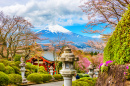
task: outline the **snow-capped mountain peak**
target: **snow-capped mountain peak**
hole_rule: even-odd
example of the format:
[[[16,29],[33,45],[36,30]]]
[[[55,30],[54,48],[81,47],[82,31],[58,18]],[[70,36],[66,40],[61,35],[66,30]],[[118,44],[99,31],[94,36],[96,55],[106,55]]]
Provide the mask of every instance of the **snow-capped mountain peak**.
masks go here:
[[[42,29],[43,30],[47,30],[53,33],[61,32],[62,33],[70,33],[72,32],[59,25],[49,25]]]

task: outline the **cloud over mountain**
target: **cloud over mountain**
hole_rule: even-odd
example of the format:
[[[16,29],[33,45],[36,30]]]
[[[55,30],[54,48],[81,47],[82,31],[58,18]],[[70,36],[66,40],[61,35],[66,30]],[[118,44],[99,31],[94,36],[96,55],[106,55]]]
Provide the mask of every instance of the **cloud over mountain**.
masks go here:
[[[13,0],[14,4],[2,6],[0,6],[0,11],[3,11],[5,14],[13,16],[14,15],[21,16],[28,20],[29,21],[34,25],[41,25],[54,24],[54,25],[56,24],[64,26],[68,25],[72,25],[76,23],[81,24],[83,24],[87,22],[88,20],[86,16],[79,7],[81,3],[80,4],[80,0],[28,0],[28,2],[24,0],[23,0],[24,2],[22,3],[19,1],[18,0],[16,4],[16,0]],[[7,2],[9,1],[7,0],[6,0]]]

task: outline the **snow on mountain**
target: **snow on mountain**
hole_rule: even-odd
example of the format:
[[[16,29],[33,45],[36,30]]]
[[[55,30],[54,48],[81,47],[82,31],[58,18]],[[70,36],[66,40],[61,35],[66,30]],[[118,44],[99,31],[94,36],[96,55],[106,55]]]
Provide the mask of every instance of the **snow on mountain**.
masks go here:
[[[39,32],[43,30],[45,30],[49,31],[53,33],[59,33],[57,32],[61,33],[59,32],[64,33],[68,33],[68,34],[72,32],[59,25],[49,25],[47,26],[41,30]]]

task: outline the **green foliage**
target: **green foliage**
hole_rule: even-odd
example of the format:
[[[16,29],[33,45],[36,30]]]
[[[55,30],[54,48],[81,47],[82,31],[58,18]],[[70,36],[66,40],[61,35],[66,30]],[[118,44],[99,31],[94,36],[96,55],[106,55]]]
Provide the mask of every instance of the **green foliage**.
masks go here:
[[[49,74],[41,74],[42,78],[42,81],[45,82],[50,80],[51,78],[52,80],[52,76]]]
[[[106,46],[104,50],[104,61],[113,60],[114,62],[114,60],[119,64],[123,64],[129,62],[130,62],[130,4],[128,7],[128,10],[126,11],[116,27],[115,30],[112,35],[108,41]]]
[[[0,63],[2,63],[6,66],[8,66],[9,65],[8,60],[2,59],[0,59]]]
[[[15,74],[21,74],[20,71],[20,69],[16,66],[12,66],[13,70],[14,68]]]
[[[29,69],[26,69],[25,74],[26,77],[32,73]]]
[[[33,72],[37,72],[38,70],[38,66],[34,65],[32,65],[31,68]]]
[[[6,74],[10,74],[15,73],[15,70],[10,66],[6,66],[5,68],[5,72]]]
[[[6,73],[0,72],[0,86],[3,86],[8,84],[9,80],[9,79],[8,75],[4,74]]]
[[[13,66],[15,66],[15,62],[13,61],[8,61],[8,65],[12,67]]]
[[[20,61],[21,55],[17,54],[14,56],[14,61],[17,62],[15,61]]]
[[[89,76],[88,74],[78,73],[80,78],[86,77],[90,77]]]
[[[15,63],[15,67],[16,65],[19,69],[20,68],[19,64],[22,63],[20,61],[16,61]]]
[[[32,64],[28,62],[28,64],[27,62],[25,67],[26,69],[25,75],[26,77],[30,74],[32,73],[36,73],[37,71],[38,66],[37,68],[37,66],[33,65]]]
[[[20,84],[22,82],[22,78],[21,75],[17,74],[10,74],[8,75],[9,77],[9,83],[12,84]]]
[[[108,72],[108,70],[109,66],[101,66],[101,72]]]
[[[28,62],[27,61],[25,68],[31,70],[32,66],[31,68],[32,64]]]
[[[57,80],[62,80],[63,78],[64,77],[60,74],[56,74],[52,76]]]
[[[95,54],[92,52],[89,54],[92,56]]]
[[[40,66],[39,69],[39,73],[42,73],[47,74],[47,73],[44,67],[42,66]]]
[[[97,55],[99,53],[95,52],[94,55]]]
[[[0,71],[5,71],[5,65],[2,63],[0,63]]]
[[[30,80],[28,81],[39,83],[43,81],[43,79],[41,75],[42,74],[37,73],[33,73],[27,76],[27,80]]]
[[[72,86],[95,86],[96,80],[96,78],[85,77],[80,79],[79,79],[72,82]],[[63,86],[64,86],[64,85],[63,84]]]

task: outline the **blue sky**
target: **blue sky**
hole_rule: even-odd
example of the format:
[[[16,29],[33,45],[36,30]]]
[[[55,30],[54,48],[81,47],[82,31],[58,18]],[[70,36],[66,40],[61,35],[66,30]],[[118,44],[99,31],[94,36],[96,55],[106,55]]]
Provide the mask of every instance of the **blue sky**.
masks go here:
[[[61,31],[59,30],[63,29],[67,29],[75,33],[83,35],[93,37],[91,36],[99,37],[100,34],[92,34],[82,33],[81,30],[86,29],[85,26],[88,21],[89,21],[86,14],[82,12],[83,11],[79,8],[80,4],[81,6],[85,0],[0,0],[0,11],[3,11],[4,13],[4,14],[12,16],[15,15],[24,17],[26,19],[34,25],[33,31],[35,31],[35,32],[43,29],[48,26],[52,26],[58,25],[60,27],[64,27],[57,30]],[[101,27],[97,26],[98,27],[94,27],[94,29],[101,29]],[[110,29],[109,29],[104,33],[110,32]],[[100,25],[103,26],[104,26],[104,24]]]

